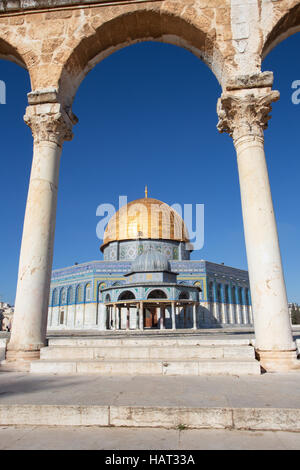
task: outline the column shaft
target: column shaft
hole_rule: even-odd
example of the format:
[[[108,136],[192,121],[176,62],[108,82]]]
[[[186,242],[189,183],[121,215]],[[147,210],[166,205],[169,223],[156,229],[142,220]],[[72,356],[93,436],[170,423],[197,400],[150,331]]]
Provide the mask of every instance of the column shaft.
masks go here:
[[[267,72],[251,77],[251,89],[232,86],[231,91],[224,92],[218,102],[218,112],[219,116],[218,131],[223,132],[228,132],[233,138],[236,150],[240,185],[243,219],[254,319],[256,342],[256,350],[262,366],[267,370],[272,371],[288,370],[298,366],[296,359],[296,349],[293,340],[289,316],[287,299],[275,217],[264,150],[264,129],[267,128],[272,102],[279,100],[279,93],[272,90],[273,77],[271,73]],[[245,81],[249,80],[249,76],[245,76]]]
[[[45,344],[47,317],[47,313],[49,298],[54,239],[59,168],[61,147],[52,142],[34,143],[33,161],[24,223],[19,265],[19,269],[14,318],[14,324],[9,345],[9,350],[19,350],[30,351],[37,350]]]
[[[176,330],[176,320],[175,303],[173,302],[171,303],[171,307],[172,323],[172,329],[175,330]]]
[[[195,302],[193,305],[193,329],[197,329],[197,322],[196,311],[197,305]]]
[[[140,302],[140,306],[139,307],[140,311],[139,316],[139,322],[140,330],[143,331],[144,327],[144,315],[143,306],[143,302]]]
[[[38,106],[28,106],[24,120],[31,127],[34,140],[33,160],[26,207],[20,256],[13,329],[8,347],[7,359],[13,360],[39,357],[39,350],[45,343],[46,339],[47,319],[50,287],[53,253],[60,157],[63,140],[71,140],[71,121],[59,103],[50,104],[46,103]]]
[[[273,350],[284,351],[295,349],[291,332],[285,286],[276,225],[262,138],[247,137],[239,140],[236,144],[243,214],[245,237],[254,316],[256,340],[256,348],[260,350]]]

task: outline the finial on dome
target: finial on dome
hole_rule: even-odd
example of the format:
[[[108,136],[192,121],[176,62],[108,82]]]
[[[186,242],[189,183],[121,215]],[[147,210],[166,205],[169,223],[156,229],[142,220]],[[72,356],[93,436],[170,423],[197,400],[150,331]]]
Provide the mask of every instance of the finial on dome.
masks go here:
[[[145,189],[145,198],[148,198],[148,189],[146,184]]]

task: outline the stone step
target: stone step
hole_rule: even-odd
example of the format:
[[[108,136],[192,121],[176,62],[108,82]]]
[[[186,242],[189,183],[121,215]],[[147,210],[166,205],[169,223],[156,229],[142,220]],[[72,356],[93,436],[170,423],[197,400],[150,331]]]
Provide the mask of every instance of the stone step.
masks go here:
[[[156,346],[154,347],[163,346],[180,346],[184,345],[195,346],[250,346],[250,339],[203,339],[191,336],[183,337],[182,335],[167,337],[163,335],[139,336],[134,336],[134,335],[126,337],[120,334],[120,337],[110,337],[87,338],[69,337],[49,338],[48,343],[49,346],[100,347],[98,346],[136,346],[140,345],[147,346]]]
[[[202,359],[217,359],[226,358],[255,359],[254,347],[248,346],[214,346],[192,345],[158,346],[145,345],[141,343],[140,345],[108,346],[96,346],[92,347],[82,346],[50,346],[41,349],[41,359],[46,360],[64,359],[69,360],[81,359],[84,360],[92,360],[143,359],[179,360]]]
[[[259,362],[253,359],[213,359],[209,360],[205,359],[195,360],[173,360],[169,361],[159,360],[130,360],[80,360],[76,361],[72,360],[40,360],[31,362],[30,372],[35,373],[48,374],[94,374],[115,376],[134,375],[151,375],[155,376],[162,375],[174,376],[179,375],[191,375],[195,376],[204,375],[259,375],[261,371]]]

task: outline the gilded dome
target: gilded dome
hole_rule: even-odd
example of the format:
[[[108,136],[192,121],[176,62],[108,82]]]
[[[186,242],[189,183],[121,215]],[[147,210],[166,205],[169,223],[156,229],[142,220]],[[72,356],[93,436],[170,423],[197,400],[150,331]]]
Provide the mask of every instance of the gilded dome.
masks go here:
[[[135,200],[120,208],[109,221],[105,231],[101,251],[109,242],[124,240],[149,239],[157,239],[189,242],[188,232],[185,224],[180,215],[172,208],[167,204],[156,199],[146,197]]]

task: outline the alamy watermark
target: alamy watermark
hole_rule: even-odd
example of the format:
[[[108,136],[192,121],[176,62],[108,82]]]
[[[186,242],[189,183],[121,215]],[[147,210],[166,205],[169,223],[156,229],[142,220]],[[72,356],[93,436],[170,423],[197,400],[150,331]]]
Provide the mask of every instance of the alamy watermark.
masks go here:
[[[154,239],[177,240],[181,240],[186,242],[186,249],[201,250],[204,245],[204,204],[183,204],[175,203],[170,206],[164,203],[150,203],[147,199],[134,201],[127,205],[128,201],[127,196],[119,196],[119,206],[117,210],[113,204],[107,203],[103,203],[98,206],[96,212],[96,216],[102,218],[97,224],[96,231],[97,237],[102,240],[109,221],[109,231],[107,231],[106,236],[110,241],[117,240],[121,232],[123,239],[144,239],[149,238]]]
[[[296,90],[292,93],[291,99],[293,104],[297,105],[300,104],[300,80],[294,80],[292,83],[291,88]]]
[[[6,104],[6,85],[4,81],[2,80],[0,80],[0,104]]]

